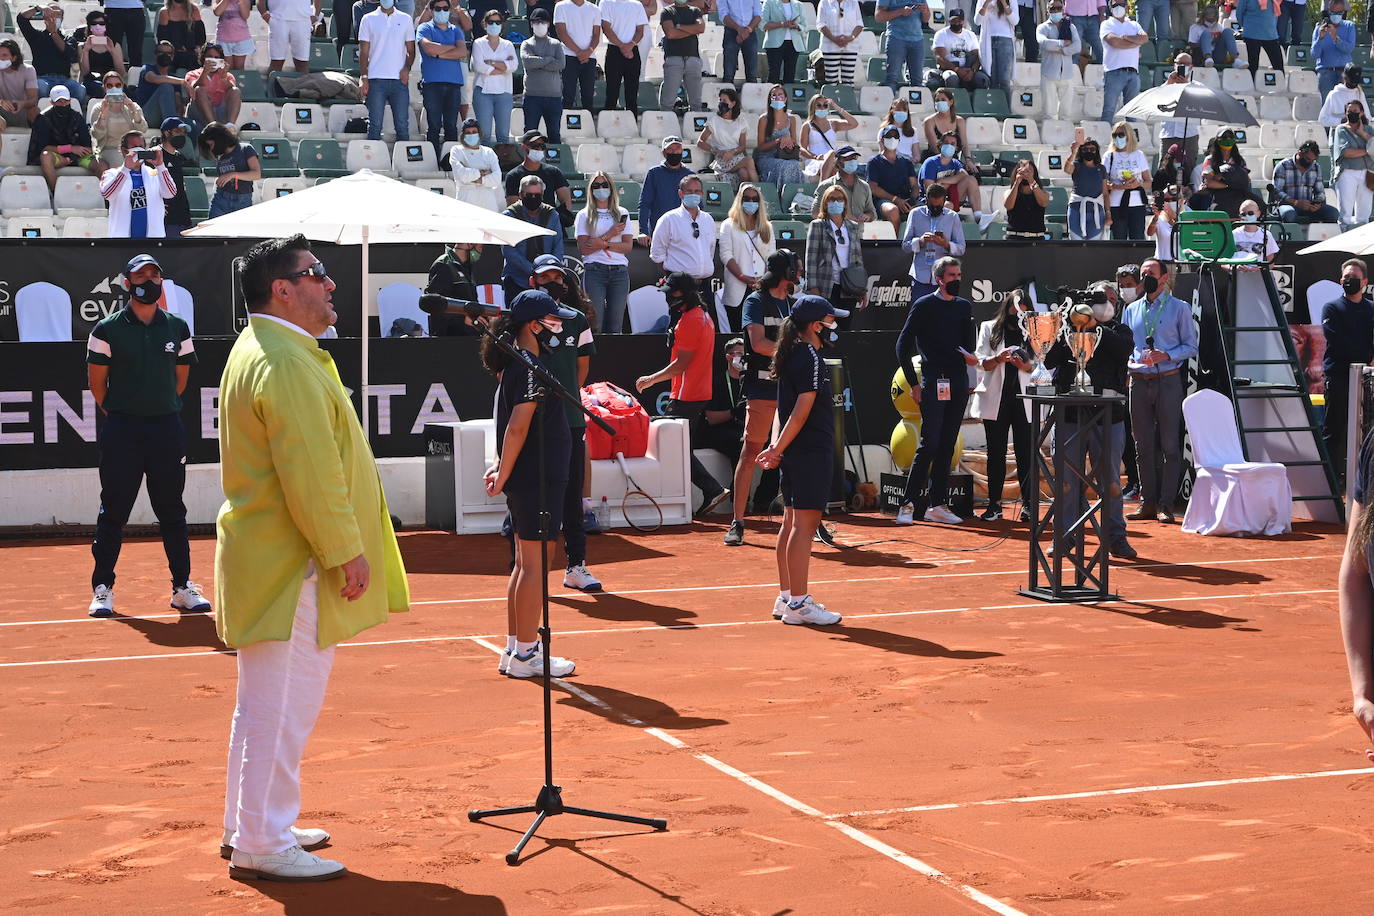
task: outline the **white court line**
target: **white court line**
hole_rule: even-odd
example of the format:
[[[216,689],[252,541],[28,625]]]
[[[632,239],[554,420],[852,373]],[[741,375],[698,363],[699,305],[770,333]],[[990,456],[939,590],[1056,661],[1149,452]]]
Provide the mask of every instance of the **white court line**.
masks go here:
[[[1340,554],[1266,558],[1256,558],[1198,563],[1157,563],[1114,566],[1116,572],[1156,568],[1185,567],[1227,567],[1244,564],[1291,562],[1340,558]],[[811,584],[847,584],[901,580],[905,581],[1026,574],[1025,567],[1016,569],[953,573],[941,573],[828,580],[814,580]],[[607,590],[597,594],[608,596],[740,589],[775,588],[774,582],[728,585],[680,587],[663,589]],[[99,623],[109,621],[87,616],[81,618],[4,622],[0,622],[0,627],[8,627],[76,623]],[[458,599],[441,599],[411,602],[412,607],[429,605],[504,602],[507,597],[503,594],[489,597]],[[213,611],[124,616],[114,620],[150,620],[213,615]],[[576,591],[569,593],[550,594],[551,599],[574,598],[587,598],[587,593]]]
[[[892,814],[936,811],[978,807],[1033,803],[1192,789],[1324,778],[1329,777],[1374,774],[1374,767],[1327,771],[1319,771],[1172,784],[1166,784],[1049,795],[1016,797],[977,801],[913,806],[823,815],[830,820],[888,815]]]
[[[807,816],[814,818],[827,818],[821,811],[742,771],[708,754],[695,750],[680,739],[629,714],[618,710],[599,698],[566,680],[554,679],[559,687],[591,705],[679,750],[683,750],[722,773]],[[825,820],[824,822],[864,845],[960,894],[1000,916],[1028,916],[1022,912],[971,886],[962,884],[925,862],[903,852],[848,824]],[[473,638],[475,642],[499,655],[504,649],[482,638]]]
[[[614,634],[618,633],[705,629],[776,624],[775,620],[766,618],[753,620],[585,629],[559,631],[558,636]],[[1083,605],[1088,607],[1163,602],[1189,602],[1325,594],[1335,593],[1338,589],[1309,589],[1255,594],[1239,593],[1215,595],[1140,598]],[[194,652],[0,663],[0,668],[30,667],[85,663],[180,658],[213,655],[233,654],[232,650],[220,649]],[[849,614],[844,615],[846,619],[872,619],[999,610],[1042,608],[1054,606],[1042,601],[1003,605]],[[497,638],[495,634],[457,635],[340,643],[339,647],[344,648],[458,641]],[[1076,605],[1066,604],[1056,606],[1067,608]],[[834,631],[838,636],[843,634],[843,629]]]

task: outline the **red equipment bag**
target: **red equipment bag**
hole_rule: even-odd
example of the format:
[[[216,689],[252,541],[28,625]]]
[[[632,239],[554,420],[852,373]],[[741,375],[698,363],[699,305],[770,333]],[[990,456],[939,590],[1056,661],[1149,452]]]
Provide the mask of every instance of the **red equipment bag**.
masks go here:
[[[647,452],[650,418],[636,397],[610,382],[596,382],[580,389],[583,406],[617,430],[613,437],[594,424],[587,424],[586,447],[590,458],[604,460],[613,458],[617,452],[628,458],[643,457]]]

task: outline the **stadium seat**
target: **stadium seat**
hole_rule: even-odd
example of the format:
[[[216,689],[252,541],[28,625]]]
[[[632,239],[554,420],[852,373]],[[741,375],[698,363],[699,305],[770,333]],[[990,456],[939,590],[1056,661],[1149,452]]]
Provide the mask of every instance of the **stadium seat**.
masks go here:
[[[797,220],[774,220],[773,225],[778,241],[801,241],[806,239],[808,223]]]
[[[1301,44],[1295,44],[1288,47],[1287,58],[1287,63],[1296,68],[1304,68],[1310,66],[1311,62],[1311,54],[1309,46]]]
[[[638,214],[642,186],[639,182],[627,180],[618,180],[616,183],[617,197],[619,205],[633,215]]]
[[[192,218],[197,221],[207,217],[209,204],[209,194],[206,187],[205,180],[193,175],[187,175],[184,185]]]
[[[623,151],[622,173],[637,181],[642,182],[650,168],[662,162],[662,157],[658,145],[637,144],[628,146]]]
[[[1085,75],[1085,87],[1077,96],[1077,107],[1086,128],[1088,123],[1104,123],[1099,121],[1103,109],[1104,99],[1104,93],[1101,80],[1095,84],[1088,82]]]
[[[341,69],[341,61],[335,46],[332,42],[320,42],[316,41],[310,43],[310,69],[314,71],[337,70]]]
[[[255,203],[259,203],[285,196],[310,186],[310,182],[306,178],[294,177],[266,178],[259,182],[255,183],[254,194]]]
[[[858,96],[854,87],[846,85],[832,85],[828,84],[821,87],[820,94],[834,101],[843,108],[851,113],[857,112],[859,106]]]
[[[1010,112],[1012,117],[1037,119],[1043,115],[1043,99],[1039,88],[1018,88],[1013,89],[1010,95]]]
[[[343,153],[338,141],[328,138],[310,138],[301,141],[297,154],[297,163],[306,177],[314,178],[321,177],[337,177],[350,174],[345,165]]]
[[[427,140],[396,141],[392,153],[392,169],[402,180],[431,179],[445,177],[439,168],[434,148]]]
[[[694,145],[708,125],[712,115],[702,112],[690,112],[683,115],[683,131],[682,136],[688,145]]]
[[[601,111],[597,116],[597,134],[605,142],[621,146],[636,142],[639,136],[639,125],[633,112],[612,110]]]
[[[1285,72],[1266,68],[1257,71],[1254,81],[1254,91],[1258,94],[1283,94],[1288,90]]]
[[[650,110],[641,113],[640,136],[647,143],[657,147],[666,136],[682,136],[682,120],[675,112]]]
[[[301,139],[305,137],[323,137],[329,134],[326,114],[323,105],[288,102],[281,105],[280,131],[290,139]]]
[[[1255,90],[1255,83],[1248,70],[1244,69],[1229,68],[1221,72],[1221,87],[1224,92],[1234,96],[1240,94],[1253,94]]]
[[[53,196],[53,207],[58,217],[77,217],[91,215],[104,215],[106,211],[105,203],[100,191],[98,178],[90,175],[58,177]]]
[[[856,147],[861,144],[873,142],[877,139],[881,117],[876,114],[867,114],[863,115],[855,115],[855,119],[858,123],[856,127],[848,131],[842,132],[840,136]],[[915,127],[919,133],[920,127],[918,123]]]
[[[1193,71],[1193,79],[1204,84],[1214,90],[1221,90],[1221,80],[1220,71],[1213,68],[1201,67],[1195,67]]]
[[[1067,210],[1069,195],[1069,189],[1063,187],[1052,186],[1045,188],[1050,198],[1046,208],[1046,218],[1059,221],[1067,221]]]
[[[1040,139],[1038,124],[1033,120],[1022,118],[1010,118],[1002,122],[1002,131],[1001,142],[1006,145],[1013,146],[1040,145]]]
[[[240,136],[250,142],[260,135],[280,135],[281,116],[277,105],[269,101],[244,101],[241,106],[238,123]],[[243,125],[258,124],[258,130],[245,129]]]
[[[575,171],[574,160],[571,147],[564,143],[546,145],[545,162],[561,169],[565,175]]]
[[[1041,125],[1041,142],[1045,145],[1049,146],[1066,154],[1073,141],[1075,133],[1075,126],[1072,122],[1065,120],[1046,120]]]
[[[445,196],[450,197],[456,196],[456,187],[451,178],[432,178],[430,179],[419,179],[413,182],[415,187]]]
[[[290,141],[283,137],[258,137],[253,143],[259,154],[261,168],[264,178],[281,177],[296,177],[299,173]]]
[[[6,132],[0,142],[0,168],[4,169],[7,174],[28,174],[37,175],[42,173],[39,166],[28,166],[27,161],[27,150],[29,142],[29,134],[11,130]]]
[[[0,213],[6,217],[25,216],[46,216],[52,214],[52,204],[47,185],[43,177],[26,175],[8,175],[0,180]]]
[[[349,43],[344,46],[341,58],[341,65],[346,72],[356,76],[360,73],[360,66],[359,62],[360,54],[360,45],[353,43]]]
[[[1067,153],[1050,150],[1039,152],[1037,159],[1037,169],[1043,182],[1060,181],[1067,181],[1069,177],[1064,169],[1064,165],[1067,160]]]
[[[1270,121],[1266,122],[1262,121],[1259,136],[1259,145],[1263,148],[1269,150],[1282,150],[1286,148],[1292,143],[1293,133],[1292,126],[1287,122]]]
[[[579,109],[568,109],[563,112],[561,134],[563,142],[567,144],[597,141],[596,125],[590,111]]]
[[[1306,226],[1306,237],[1308,241],[1320,241],[1334,236],[1340,234],[1342,230],[1339,224],[1331,223],[1314,223]]]
[[[863,86],[859,92],[859,111],[867,114],[882,115],[886,114],[892,103],[894,96],[893,92],[885,86]]]
[[[1316,72],[1305,70],[1288,72],[1286,81],[1288,93],[1294,96],[1305,95],[1315,95],[1318,91],[1318,84]]]
[[[1315,93],[1294,96],[1292,108],[1292,120],[1302,123],[1307,122],[1316,123],[1322,107],[1323,100],[1317,97]]]
[[[1041,68],[1039,63],[1018,61],[1014,64],[1013,79],[1012,83],[1013,87],[1040,87],[1040,74]]]
[[[771,88],[770,84],[758,82],[744,84],[741,93],[741,104],[744,111],[757,114],[763,114],[767,108],[768,94]]]
[[[360,137],[365,137],[365,132],[349,133],[345,130],[348,120],[355,118],[367,118],[367,110],[364,104],[334,104],[327,109],[327,117],[326,128],[328,132],[335,140],[344,141]]]
[[[621,170],[621,148],[604,143],[589,142],[582,144],[575,149],[574,160],[577,172],[588,175],[600,170],[612,175],[618,174]]]
[[[1291,98],[1286,95],[1272,94],[1266,94],[1259,97],[1259,106],[1256,116],[1262,121],[1287,121],[1291,113]]]
[[[734,195],[734,186],[730,182],[710,181],[703,181],[703,208],[712,216],[718,220],[725,215],[733,203]]]
[[[862,227],[864,240],[897,241],[896,231],[890,222],[885,219],[881,219],[864,223]]]
[[[271,97],[261,74],[254,70],[235,70],[231,72],[240,90],[241,97],[243,102],[256,101],[270,101]]]
[[[1306,139],[1315,141],[1321,146],[1325,146],[1327,139],[1327,129],[1314,120],[1295,123],[1293,129],[1292,148],[1296,150]]]
[[[392,166],[391,155],[386,143],[380,140],[356,139],[349,141],[346,153],[346,167],[349,172],[357,172],[363,169],[368,169],[381,174],[392,175]]]
[[[976,149],[985,149],[999,145],[1001,141],[1001,130],[998,118],[984,116],[966,118],[967,141],[969,145]]]
[[[66,218],[62,225],[61,233],[63,238],[96,239],[109,238],[108,218],[103,216],[74,216]]]
[[[922,118],[934,112],[933,98],[929,89],[923,86],[906,86],[900,88],[897,95],[907,101],[909,110],[913,119]]]
[[[1112,126],[1096,119],[1086,119],[1078,125],[1084,130],[1085,137],[1094,139],[1104,154],[1111,148],[1110,135]]]

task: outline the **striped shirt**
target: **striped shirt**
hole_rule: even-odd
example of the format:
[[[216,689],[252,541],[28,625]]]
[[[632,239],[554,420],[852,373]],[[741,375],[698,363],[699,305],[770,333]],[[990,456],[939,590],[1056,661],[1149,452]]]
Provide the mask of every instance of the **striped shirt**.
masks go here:
[[[108,202],[109,238],[130,238],[131,215],[136,207],[147,209],[146,238],[165,238],[164,224],[166,201],[176,197],[177,188],[173,177],[165,166],[160,166],[155,170],[144,164],[142,168],[142,189],[134,189],[131,172],[127,168],[109,169],[100,178],[101,195]]]

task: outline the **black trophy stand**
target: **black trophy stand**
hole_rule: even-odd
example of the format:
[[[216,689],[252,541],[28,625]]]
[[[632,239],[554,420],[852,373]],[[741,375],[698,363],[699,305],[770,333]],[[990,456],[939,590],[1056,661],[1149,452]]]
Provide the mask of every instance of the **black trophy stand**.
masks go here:
[[[538,631],[542,643],[544,664],[543,684],[544,780],[533,805],[468,811],[469,820],[474,822],[496,816],[535,813],[536,817],[512,850],[505,855],[505,862],[512,867],[519,864],[522,851],[546,819],[553,816],[567,814],[650,826],[660,831],[667,828],[667,820],[599,811],[565,805],[562,796],[562,787],[554,784],[553,765],[551,662],[551,632],[549,612],[548,567],[548,539],[541,540],[541,586],[542,624]],[[559,399],[574,405],[609,434],[614,435],[614,429],[589,411],[540,365],[527,363],[539,382],[535,399],[539,406],[536,422],[539,429],[539,445],[537,451],[539,478],[538,500],[542,533],[549,535],[550,516],[547,504],[543,427],[547,394],[551,392]],[[474,321],[484,335],[513,360],[524,360],[524,356],[507,340],[492,334],[485,321]]]
[[[1018,594],[1046,601],[1062,603],[1086,603],[1118,600],[1109,590],[1110,559],[1105,527],[1105,498],[1114,470],[1095,460],[1091,474],[1085,469],[1089,455],[1107,455],[1112,408],[1126,403],[1124,396],[1077,392],[1058,394],[1027,393],[1020,396],[1030,403],[1033,412],[1034,452],[1029,481],[1029,493],[1022,502],[1031,512],[1029,544],[1029,583]],[[1078,424],[1074,437],[1081,440],[1082,461],[1070,464],[1067,457],[1073,439],[1064,439],[1055,450],[1052,468],[1043,453],[1051,432],[1062,424],[1066,407],[1077,408]],[[1080,505],[1069,505],[1068,493],[1061,483],[1073,478],[1078,479],[1080,500],[1087,502],[1087,509],[1080,514]],[[1049,512],[1043,515],[1039,497],[1042,474],[1053,494]],[[1042,534],[1053,530],[1054,556],[1047,556],[1040,540]],[[1084,537],[1090,530],[1097,539],[1096,550],[1088,556]],[[1066,582],[1065,573],[1072,571],[1072,582]]]

